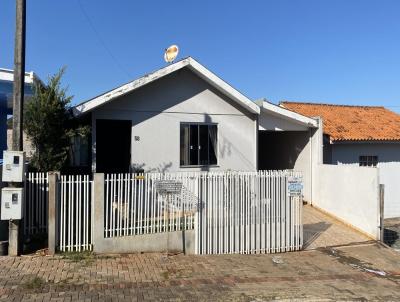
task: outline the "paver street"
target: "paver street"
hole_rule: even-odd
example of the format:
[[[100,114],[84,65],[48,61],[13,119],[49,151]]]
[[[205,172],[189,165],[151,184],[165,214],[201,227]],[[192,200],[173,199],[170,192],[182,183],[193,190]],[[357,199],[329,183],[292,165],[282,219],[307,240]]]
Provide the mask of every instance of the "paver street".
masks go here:
[[[26,256],[18,258],[4,257],[0,258],[0,301],[123,301],[258,301],[294,299],[307,300],[346,300],[365,299],[395,301],[400,299],[400,254],[375,244],[366,244],[336,248],[321,248],[317,250],[268,255],[228,255],[196,256],[174,255],[167,258],[162,254],[139,254],[99,256],[95,257],[90,255],[82,259],[75,259],[71,256]]]

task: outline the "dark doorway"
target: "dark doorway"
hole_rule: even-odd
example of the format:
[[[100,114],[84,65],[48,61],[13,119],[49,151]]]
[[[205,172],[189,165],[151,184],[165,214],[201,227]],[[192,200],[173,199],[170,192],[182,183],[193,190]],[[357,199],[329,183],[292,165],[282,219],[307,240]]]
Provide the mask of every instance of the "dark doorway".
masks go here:
[[[96,120],[96,172],[103,173],[127,173],[130,169],[131,147],[131,127],[132,129],[131,121],[121,120]]]
[[[305,147],[309,140],[309,133],[305,131],[259,131],[258,156],[259,160],[258,164],[259,170],[276,170],[293,169],[299,155]]]

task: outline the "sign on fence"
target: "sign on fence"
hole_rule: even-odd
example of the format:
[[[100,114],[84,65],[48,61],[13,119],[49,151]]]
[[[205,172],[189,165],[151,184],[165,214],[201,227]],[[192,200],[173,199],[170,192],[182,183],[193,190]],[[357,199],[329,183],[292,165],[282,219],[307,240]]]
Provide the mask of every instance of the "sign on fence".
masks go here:
[[[294,196],[301,195],[302,193],[303,187],[303,183],[301,177],[291,176],[288,178],[288,191],[290,196]]]
[[[155,183],[156,185],[156,189],[159,194],[177,194],[181,193],[182,187],[182,182],[177,181],[173,180],[159,180]]]

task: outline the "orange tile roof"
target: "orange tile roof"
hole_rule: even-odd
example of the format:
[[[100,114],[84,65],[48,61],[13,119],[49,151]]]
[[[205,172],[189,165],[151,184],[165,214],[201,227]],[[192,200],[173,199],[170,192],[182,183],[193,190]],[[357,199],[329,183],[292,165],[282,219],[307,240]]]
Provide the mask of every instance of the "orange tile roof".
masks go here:
[[[361,106],[339,105],[312,103],[305,103],[284,101],[280,103],[282,107],[306,116],[313,117],[320,116],[323,120],[324,133],[330,136],[331,141],[359,141],[368,140],[389,141],[400,140],[400,115],[397,114],[383,107],[375,106]]]

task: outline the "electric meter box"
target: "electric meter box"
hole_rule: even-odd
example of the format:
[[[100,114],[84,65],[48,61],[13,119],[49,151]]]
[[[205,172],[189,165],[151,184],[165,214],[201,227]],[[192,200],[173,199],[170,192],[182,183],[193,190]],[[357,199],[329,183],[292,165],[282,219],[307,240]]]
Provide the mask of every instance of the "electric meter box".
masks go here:
[[[2,189],[1,200],[1,220],[18,220],[22,219],[22,212],[23,192],[23,188],[11,188],[7,187]]]
[[[3,159],[2,182],[23,182],[25,173],[25,153],[22,151],[7,151],[9,150],[3,152]]]

